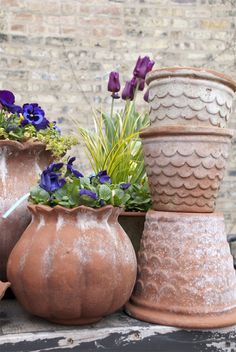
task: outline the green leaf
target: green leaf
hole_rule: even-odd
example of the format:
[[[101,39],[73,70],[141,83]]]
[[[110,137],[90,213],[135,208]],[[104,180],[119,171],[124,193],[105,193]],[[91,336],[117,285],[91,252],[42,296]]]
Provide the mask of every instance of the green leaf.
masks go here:
[[[36,187],[31,188],[30,192],[30,196],[34,203],[41,204],[48,204],[50,198],[50,194],[39,186],[34,186]]]
[[[99,185],[99,189],[98,191],[99,197],[105,201],[107,201],[111,198],[112,194],[112,192],[109,186],[105,184],[101,184],[103,185]]]

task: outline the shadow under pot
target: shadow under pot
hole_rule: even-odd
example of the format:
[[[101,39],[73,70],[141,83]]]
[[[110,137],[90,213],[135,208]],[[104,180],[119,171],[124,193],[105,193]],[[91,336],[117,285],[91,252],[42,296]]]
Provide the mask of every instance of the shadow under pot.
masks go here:
[[[149,91],[150,121],[152,126],[177,125],[192,125],[202,127],[226,127],[232,108],[232,103],[236,89],[236,82],[231,79],[231,77],[215,71],[202,68],[184,67],[168,67],[151,71],[147,76],[146,81],[149,87]]]
[[[130,240],[118,222],[118,216],[122,210],[111,206],[107,206],[97,209],[82,206],[72,209],[68,209],[58,206],[52,208],[41,205],[28,205],[33,216],[32,221],[12,251],[8,261],[7,272],[12,289],[19,302],[28,312],[56,323],[72,325],[81,325],[95,322],[120,308],[128,301],[135,283],[137,268],[136,256]]]
[[[215,203],[224,174],[226,163],[233,134],[231,130],[219,128],[203,128],[178,126],[160,127],[161,128],[150,127],[142,131],[140,135],[142,139],[145,163],[152,200],[153,204],[152,209],[160,211],[189,212],[213,212],[215,208]]]

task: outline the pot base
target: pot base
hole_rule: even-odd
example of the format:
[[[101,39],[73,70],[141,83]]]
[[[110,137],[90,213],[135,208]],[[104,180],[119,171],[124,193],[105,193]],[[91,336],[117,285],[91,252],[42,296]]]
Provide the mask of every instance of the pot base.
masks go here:
[[[54,318],[47,319],[51,322],[62,325],[86,325],[93,324],[98,322],[103,318],[101,317],[95,317],[93,318],[84,318],[66,319],[52,319]]]
[[[182,328],[199,329],[220,328],[230,326],[236,324],[236,307],[233,309],[223,313],[214,314],[198,315],[190,315],[171,312],[165,312],[160,310],[156,310],[152,307],[147,307],[139,305],[136,301],[134,305],[131,301],[126,304],[125,310],[127,314],[134,318],[151,323],[178,327]]]

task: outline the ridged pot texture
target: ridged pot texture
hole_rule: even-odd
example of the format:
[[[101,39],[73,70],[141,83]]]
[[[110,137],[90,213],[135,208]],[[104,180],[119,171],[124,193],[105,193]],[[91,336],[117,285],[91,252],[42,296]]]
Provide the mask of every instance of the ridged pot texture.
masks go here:
[[[22,203],[8,218],[3,219],[2,216],[20,197],[29,192],[30,188],[36,183],[40,173],[50,162],[52,158],[51,153],[45,150],[45,145],[39,142],[24,143],[20,143],[16,141],[4,140],[0,140],[0,244],[0,279],[4,281],[6,280],[6,266],[9,255],[12,249],[28,225],[31,218],[30,213],[27,208],[27,202]]]
[[[231,130],[219,128],[203,128],[178,126],[160,127],[161,128],[150,127],[144,130],[141,134],[143,144],[145,164],[153,203],[152,209],[162,211],[189,212],[213,212],[216,204],[216,200],[224,173],[232,136],[233,135]]]
[[[156,70],[154,70],[147,75],[146,81],[149,87],[150,122],[152,126],[179,125],[187,125],[215,127],[226,127],[228,121],[232,110],[232,103],[236,89],[236,82],[226,75],[211,70],[188,67],[169,67]]]
[[[33,215],[32,221],[11,253],[8,264],[8,277],[15,295],[25,309],[34,314],[57,323],[68,324],[88,324],[99,320],[104,316],[117,310],[127,302],[132,292],[136,277],[137,266],[135,252],[127,235],[117,221],[121,209],[108,206],[98,209],[94,209],[82,206],[71,210],[58,206],[52,208],[40,205],[30,205],[29,207]]]

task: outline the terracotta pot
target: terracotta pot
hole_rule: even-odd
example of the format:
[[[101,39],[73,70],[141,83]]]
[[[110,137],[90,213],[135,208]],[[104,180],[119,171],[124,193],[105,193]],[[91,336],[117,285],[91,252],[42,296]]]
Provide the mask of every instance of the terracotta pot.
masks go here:
[[[214,127],[225,127],[232,109],[232,102],[236,88],[236,82],[226,75],[211,70],[188,67],[178,67],[166,68],[154,70],[148,74],[146,81],[149,87],[150,120],[152,126],[175,125],[189,125]]]
[[[188,212],[210,212],[214,211],[216,198],[223,178],[231,140],[233,134],[231,130],[218,128],[203,128],[178,126],[160,127],[161,128],[150,127],[146,129],[140,134],[143,144],[145,163],[153,205],[153,209],[163,211]]]
[[[4,296],[5,292],[6,291],[9,286],[10,288],[10,283],[8,282],[4,282],[0,281],[0,299]]]
[[[94,209],[83,206],[72,209],[68,209],[58,206],[54,208],[40,205],[30,205],[29,208],[33,215],[33,220],[14,248],[9,258],[7,274],[15,295],[24,308],[31,313],[57,323],[68,324],[88,324],[99,320],[104,316],[117,310],[127,302],[131,294],[135,282],[137,266],[135,253],[129,239],[117,221],[121,209],[108,206],[98,209]]]
[[[47,151],[45,151],[45,145],[39,142],[24,143],[20,143],[16,141],[4,140],[0,140],[0,240],[1,244],[0,249],[0,279],[6,281],[6,264],[10,253],[15,244],[29,223],[31,218],[30,213],[27,209],[27,202],[22,203],[6,220],[1,217],[9,207],[10,208],[15,203],[18,198],[27,193],[36,182],[41,171],[51,160],[51,154]]]
[[[140,247],[140,242],[142,234],[144,229],[144,225],[146,212],[141,212],[135,211],[133,212],[122,212],[119,217],[118,220],[120,224],[130,239],[134,248],[136,254],[136,256]]]
[[[224,220],[223,215],[218,213],[206,214],[196,214],[160,212],[149,210],[146,216],[145,227],[138,258],[138,272],[137,281],[131,299],[126,308],[129,314],[139,319],[154,323],[191,328],[212,328],[236,324],[236,278],[233,266],[233,259],[231,255],[224,228]]]

